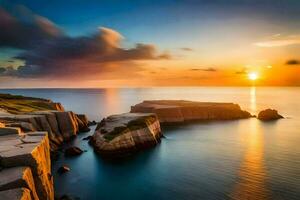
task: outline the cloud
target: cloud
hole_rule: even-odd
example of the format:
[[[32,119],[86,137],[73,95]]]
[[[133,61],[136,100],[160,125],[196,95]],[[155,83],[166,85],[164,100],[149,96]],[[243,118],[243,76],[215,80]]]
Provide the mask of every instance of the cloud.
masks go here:
[[[300,65],[300,60],[292,59],[290,61],[289,59],[286,63],[286,65]]]
[[[14,58],[25,61],[25,65],[15,68],[6,68],[5,71],[1,70],[0,75],[5,76],[32,77],[56,77],[93,75],[103,73],[107,71],[118,71],[117,63],[123,65],[134,66],[132,69],[136,69],[136,65],[133,62],[141,60],[150,60],[169,59],[172,57],[167,53],[158,53],[157,48],[152,44],[143,44],[139,43],[130,48],[122,48],[121,43],[124,37],[118,32],[112,29],[100,27],[96,33],[90,36],[70,37],[66,35],[60,30],[49,20],[43,17],[34,14],[30,12],[26,12],[26,18],[30,18],[29,22],[24,22],[20,19],[14,17],[3,9],[0,9],[0,47],[11,47],[25,50]]]
[[[212,72],[216,72],[217,70],[217,69],[210,67],[206,68],[193,68],[189,70],[194,71],[201,71]]]
[[[191,48],[186,47],[182,47],[181,49],[180,47],[180,50],[185,51],[193,51],[193,49]]]
[[[248,70],[245,68],[244,68],[240,70],[235,72],[235,74],[240,75],[244,75],[248,73]]]
[[[61,36],[61,31],[49,20],[43,17],[34,14],[22,7],[22,9],[18,9],[20,17],[16,17],[12,15],[2,8],[0,6],[0,47],[13,47],[23,49],[27,49],[38,44],[42,41],[52,39]]]
[[[277,35],[270,36],[272,37],[268,40],[255,43],[253,44],[259,47],[279,47],[293,45],[300,45],[300,35],[283,36],[279,34],[275,34]]]

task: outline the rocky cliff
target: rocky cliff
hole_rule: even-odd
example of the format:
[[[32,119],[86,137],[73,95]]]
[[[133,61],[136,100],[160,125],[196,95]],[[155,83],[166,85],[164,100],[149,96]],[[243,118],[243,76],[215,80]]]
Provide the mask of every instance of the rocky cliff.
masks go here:
[[[161,123],[175,123],[188,121],[205,120],[228,120],[248,118],[252,117],[249,112],[241,110],[240,106],[238,104],[228,103],[218,103],[202,102],[198,102],[178,100],[155,100],[151,101],[145,101],[141,103],[135,105],[131,107],[131,113],[156,113]]]
[[[104,156],[115,157],[124,156],[132,153],[139,150],[153,146],[160,142],[161,135],[161,131],[159,122],[155,114],[131,113],[124,113],[126,114],[114,115],[110,116],[102,120],[98,125],[93,136],[90,140],[96,152]]]
[[[15,134],[4,135],[0,136],[0,164],[1,168],[0,175],[0,184],[1,198],[2,196],[12,197],[6,199],[38,199],[53,200],[54,198],[53,179],[51,175],[50,149],[49,140],[47,132],[30,132],[21,135]]]
[[[56,151],[62,143],[69,140],[80,132],[89,130],[87,117],[84,115],[78,115],[70,111],[66,111],[60,103],[55,103],[49,100],[27,97],[0,94],[0,108],[1,106],[0,118],[0,196],[9,199],[37,199],[54,200],[54,195],[53,182],[51,172],[51,168],[50,153]]]

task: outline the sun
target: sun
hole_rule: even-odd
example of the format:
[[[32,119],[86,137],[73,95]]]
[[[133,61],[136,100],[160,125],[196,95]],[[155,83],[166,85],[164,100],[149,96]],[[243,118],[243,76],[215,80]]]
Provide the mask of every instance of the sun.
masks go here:
[[[253,81],[257,80],[258,79],[258,75],[257,72],[252,72],[248,73],[248,78]]]

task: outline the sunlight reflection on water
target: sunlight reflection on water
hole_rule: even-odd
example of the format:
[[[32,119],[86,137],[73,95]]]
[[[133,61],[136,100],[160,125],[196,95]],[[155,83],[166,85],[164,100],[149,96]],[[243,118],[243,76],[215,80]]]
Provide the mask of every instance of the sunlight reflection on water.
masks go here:
[[[269,193],[266,186],[266,174],[264,156],[264,139],[262,130],[259,123],[255,120],[251,120],[250,126],[245,127],[241,127],[243,131],[248,129],[244,129],[248,127],[250,128],[249,132],[243,135],[246,148],[246,151],[242,160],[240,168],[238,172],[238,180],[237,184],[234,188],[232,195],[231,194],[232,199],[257,199],[255,200],[264,199],[269,199]]]

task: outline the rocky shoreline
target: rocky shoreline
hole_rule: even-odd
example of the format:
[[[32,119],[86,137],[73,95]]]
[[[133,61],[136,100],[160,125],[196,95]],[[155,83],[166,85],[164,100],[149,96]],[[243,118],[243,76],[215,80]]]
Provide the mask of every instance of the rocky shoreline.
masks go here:
[[[56,155],[62,144],[69,141],[79,133],[90,131],[89,126],[97,124],[88,121],[87,117],[83,114],[76,114],[71,111],[66,111],[60,103],[56,103],[45,99],[0,94],[0,197],[6,199],[33,199],[54,200],[54,194],[53,177],[51,173],[51,159],[55,159]],[[137,151],[155,146],[160,142],[162,135],[160,124],[170,124],[183,123],[191,121],[222,120],[229,120],[244,119],[253,117],[250,113],[241,109],[239,105],[231,103],[216,103],[167,100],[161,100],[157,101],[146,101],[131,107],[130,113],[113,115],[103,119],[97,126],[93,135],[86,138],[93,147],[95,152],[106,158],[117,158],[129,155]],[[283,118],[276,110],[267,109],[259,113],[258,120],[267,121]],[[80,155],[83,151],[75,147],[65,150],[65,156],[73,156]],[[65,173],[71,169],[63,165],[57,173]]]
[[[53,178],[51,172],[51,162],[50,155],[56,155],[57,151],[63,143],[68,141],[74,137],[79,133],[89,131],[89,123],[86,116],[81,114],[79,116],[71,111],[65,111],[63,107],[60,103],[55,103],[49,100],[27,97],[8,95],[0,95],[0,104],[2,108],[0,115],[0,165],[1,169],[0,174],[0,195],[8,199],[37,199],[54,200],[54,194]],[[8,107],[11,103],[13,107]],[[31,105],[40,105],[36,106],[31,107]],[[26,101],[30,101],[28,104]]]

